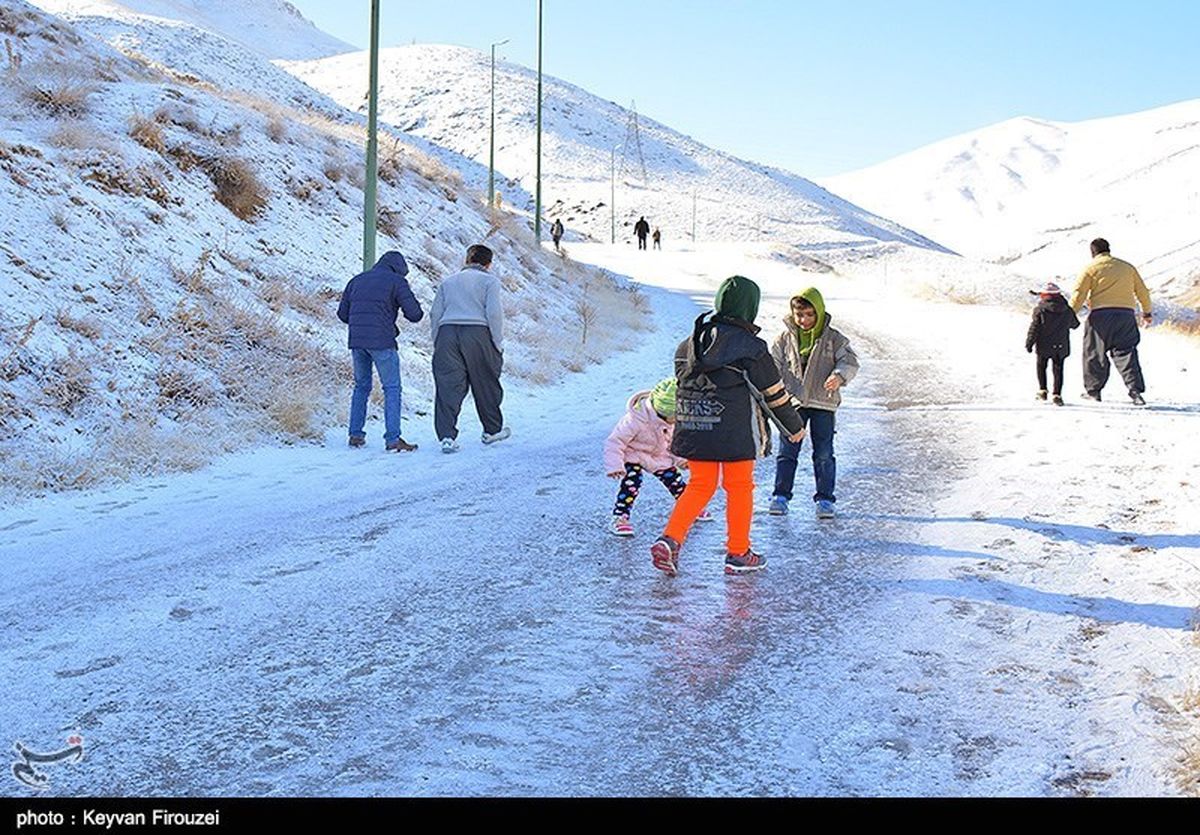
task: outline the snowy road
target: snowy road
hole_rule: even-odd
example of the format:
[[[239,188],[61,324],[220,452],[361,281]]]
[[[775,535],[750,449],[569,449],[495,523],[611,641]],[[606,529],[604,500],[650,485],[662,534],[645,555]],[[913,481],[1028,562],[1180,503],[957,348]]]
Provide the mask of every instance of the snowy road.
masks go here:
[[[1040,554],[997,503],[978,516],[944,512],[960,484],[1005,478],[1003,468],[979,473],[971,413],[927,418],[913,382],[928,382],[937,355],[896,335],[850,287],[829,295],[864,323],[847,328],[863,356],[864,374],[838,419],[840,520],[819,526],[802,505],[788,518],[756,517],[754,540],[772,559],[768,572],[743,579],[723,576],[721,524],[699,527],[685,547],[681,576],[672,581],[650,569],[647,548],[669,508],[666,493],[649,483],[635,513],[636,540],[617,541],[602,528],[614,490],[603,474],[598,448],[630,391],[667,374],[671,349],[696,311],[687,294],[708,286],[679,271],[675,293],[654,296],[662,328],[635,349],[554,389],[513,392],[508,401],[514,439],[488,450],[470,442],[459,456],[435,456],[427,420],[413,426],[423,450],[405,459],[345,449],[337,431],[325,447],[267,450],[229,459],[205,471],[96,493],[59,496],[0,512],[4,690],[0,726],[33,748],[54,749],[71,730],[85,736],[86,758],[49,771],[54,795],[735,795],[1171,793],[1162,762],[1167,741],[1143,738],[1157,726],[1136,692],[1138,663],[1150,679],[1165,676],[1147,641],[1159,641],[1164,654],[1185,643],[1189,606],[1153,600],[1140,606],[1070,588],[1077,575],[1054,576],[1068,588],[1039,587]],[[1125,628],[1152,634],[1136,646],[1138,658],[1098,655],[1096,642]],[[1067,529],[1052,551],[1073,558],[1099,549]],[[932,400],[971,389],[940,374]],[[1157,542],[1194,563],[1198,542]],[[773,462],[758,466],[759,502],[765,501]],[[979,545],[976,526],[999,543],[998,523],[1013,547]],[[787,295],[768,293],[771,318]],[[27,791],[9,779],[0,794]]]

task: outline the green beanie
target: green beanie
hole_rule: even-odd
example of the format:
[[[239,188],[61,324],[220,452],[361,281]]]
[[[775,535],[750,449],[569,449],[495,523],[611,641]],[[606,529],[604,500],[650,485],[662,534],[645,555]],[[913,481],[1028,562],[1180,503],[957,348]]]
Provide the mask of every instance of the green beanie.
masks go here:
[[[651,391],[649,398],[652,408],[660,415],[665,418],[673,418],[676,413],[676,402],[677,382],[676,378],[672,377],[661,380]]]
[[[715,311],[719,314],[753,324],[757,315],[760,299],[760,289],[756,283],[744,276],[732,276],[723,282],[717,292],[714,303]]]

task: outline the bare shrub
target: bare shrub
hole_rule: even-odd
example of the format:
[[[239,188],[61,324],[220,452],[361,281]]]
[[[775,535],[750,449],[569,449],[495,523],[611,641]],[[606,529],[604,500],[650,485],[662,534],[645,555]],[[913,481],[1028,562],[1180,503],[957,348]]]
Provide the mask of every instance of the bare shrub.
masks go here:
[[[30,318],[15,340],[12,347],[0,361],[0,379],[11,381],[26,371],[21,359],[21,352],[32,336],[37,324],[41,321],[41,316]]]
[[[153,118],[135,112],[129,119],[129,134],[138,144],[158,154],[165,154],[166,146],[162,124]]]
[[[598,314],[596,306],[589,301],[588,292],[590,285],[585,285],[582,295],[575,300],[572,308],[578,320],[581,330],[581,344],[586,346],[589,328],[597,322]]]
[[[289,177],[287,184],[288,191],[295,199],[303,201],[310,201],[315,195],[323,190],[324,186],[321,181],[311,177],[307,177],[299,178]]]
[[[190,369],[179,363],[172,363],[159,369],[154,380],[158,389],[158,403],[160,408],[174,409],[176,412],[191,411],[211,404],[216,400],[217,394],[210,385],[203,381]]]
[[[269,198],[269,192],[248,162],[242,158],[230,156],[210,157],[203,161],[203,168],[216,188],[215,198],[238,218],[245,221],[251,221],[264,210]]]
[[[1190,741],[1182,746],[1175,773],[1178,785],[1185,795],[1193,797],[1200,797],[1200,737],[1195,737]]]
[[[77,122],[60,122],[46,140],[55,147],[77,150],[97,150],[112,153],[117,152],[117,147],[108,137]]]
[[[102,334],[100,326],[94,320],[74,318],[67,310],[59,309],[55,315],[55,322],[62,328],[76,332],[88,339],[93,341],[99,339]]]
[[[104,192],[112,194],[122,194],[137,197],[145,196],[164,207],[181,201],[172,197],[165,184],[155,172],[142,168],[127,170],[114,160],[107,160],[103,165],[94,168],[82,176],[83,180]]]
[[[89,98],[99,89],[93,81],[83,76],[78,68],[72,65],[56,63],[44,63],[21,73],[21,88],[24,98],[36,107],[54,116],[79,118],[89,111]]]
[[[268,120],[265,131],[268,137],[275,143],[281,143],[287,140],[288,136],[288,124],[280,114],[274,114]]]
[[[31,416],[28,410],[21,406],[18,398],[9,388],[7,382],[0,389],[0,429],[4,430],[7,435],[18,423],[30,418]]]
[[[204,248],[198,257],[196,262],[189,271],[178,266],[173,262],[168,262],[168,268],[174,281],[193,294],[211,294],[212,290],[206,279],[206,273],[212,261],[213,250]]]
[[[43,393],[51,400],[52,404],[66,413],[73,416],[79,406],[91,393],[93,385],[93,378],[88,364],[81,359],[72,347],[66,357],[47,370],[47,377],[43,386]]]
[[[379,232],[388,236],[394,239],[398,239],[402,231],[402,216],[400,212],[390,209],[384,208],[380,208],[377,215],[377,222],[376,227]]]

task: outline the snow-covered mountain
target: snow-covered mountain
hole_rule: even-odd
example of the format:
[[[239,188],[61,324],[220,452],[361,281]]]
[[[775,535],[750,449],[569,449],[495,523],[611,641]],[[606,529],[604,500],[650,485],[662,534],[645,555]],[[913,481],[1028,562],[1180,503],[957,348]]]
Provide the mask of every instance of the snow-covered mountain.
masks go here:
[[[96,17],[76,26],[20,0],[0,0],[0,76],[0,205],[4,205],[0,259],[0,493],[89,485],[112,477],[200,466],[216,453],[242,446],[319,438],[345,414],[348,373],[344,328],[334,315],[339,290],[360,268],[364,132],[360,122],[320,96],[294,101],[299,83],[252,54],[228,45],[262,86],[257,94],[212,82],[221,69],[192,73],[166,63],[183,51],[170,35],[219,62],[214,35],[185,24],[140,22],[137,29],[158,52],[123,51],[87,33],[92,27],[124,46],[115,25]],[[536,249],[521,217],[489,214],[456,174],[398,136],[383,133],[378,252],[399,248],[409,259],[412,289],[427,307],[440,277],[459,268],[467,245],[485,240],[497,253],[496,271],[505,285],[510,338],[505,372],[536,382],[550,381],[604,357],[645,324],[643,299],[623,282]],[[429,334],[423,323],[400,331],[406,411],[422,413],[430,400]],[[583,319],[596,326],[581,336]]]
[[[37,0],[34,4],[48,12],[78,23],[92,17],[126,24],[142,24],[149,20],[167,26],[186,24],[220,35],[263,57],[270,59],[305,60],[353,51],[354,47],[331,36],[317,28],[286,0],[233,0],[229,3],[218,0]]]
[[[934,238],[964,254],[1008,263],[1015,269],[1041,278],[1073,274],[1088,259],[1087,242],[1096,237],[1108,237],[1116,253],[1138,264],[1152,286],[1172,297],[1183,297],[1200,283],[1200,233],[1195,220],[1200,201],[1200,99],[1130,115],[1072,123],[1020,118],[939,142],[872,167],[825,180],[826,185],[867,207]]]
[[[936,249],[937,245],[891,221],[865,211],[801,177],[780,170],[750,163],[710,148],[642,115],[636,134],[631,130],[633,112],[552,76],[544,76],[543,202],[548,218],[561,217],[570,232],[605,241],[611,236],[614,168],[617,234],[627,240],[638,217],[643,215],[670,240],[690,239],[694,209],[698,240],[773,240],[821,250],[891,241]],[[463,170],[467,182],[486,189],[488,171],[491,67],[489,54],[453,46],[415,45],[382,50],[380,68],[381,119],[438,147],[445,160]],[[496,62],[496,163],[498,187],[504,200],[532,210],[535,179],[536,72],[505,60]],[[286,69],[346,107],[361,111],[365,108],[367,53],[359,52],[308,62],[280,62]]]

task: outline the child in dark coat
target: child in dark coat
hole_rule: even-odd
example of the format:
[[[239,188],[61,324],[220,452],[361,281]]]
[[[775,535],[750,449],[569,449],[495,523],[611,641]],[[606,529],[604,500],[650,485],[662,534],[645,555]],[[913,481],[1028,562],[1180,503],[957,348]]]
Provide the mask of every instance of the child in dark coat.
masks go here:
[[[803,439],[804,424],[790,401],[766,342],[757,336],[760,329],[753,324],[761,300],[758,285],[742,276],[728,278],[715,294],[714,311],[697,318],[692,335],[679,345],[675,357],[677,385],[676,422],[670,453],[687,459],[692,477],[676,504],[663,534],[650,548],[654,566],[669,575],[677,574],[680,548],[696,520],[721,483],[727,496],[727,553],[724,572],[737,575],[765,568],[766,558],[751,549],[749,536],[753,509],[754,465],[770,436],[766,421],[768,412],[792,443]]]
[[[1070,353],[1070,330],[1079,327],[1078,318],[1066,300],[1057,284],[1048,281],[1040,290],[1029,291],[1040,296],[1026,338],[1026,351],[1032,353],[1036,350],[1036,367],[1039,390],[1036,396],[1041,401],[1047,401],[1047,364],[1053,365],[1053,404],[1063,406],[1062,393],[1064,362]]]

